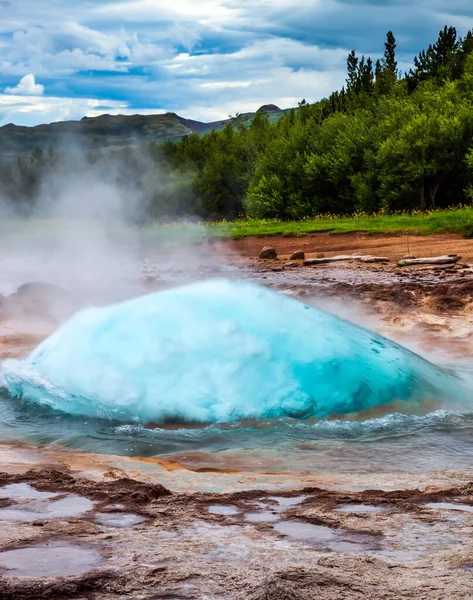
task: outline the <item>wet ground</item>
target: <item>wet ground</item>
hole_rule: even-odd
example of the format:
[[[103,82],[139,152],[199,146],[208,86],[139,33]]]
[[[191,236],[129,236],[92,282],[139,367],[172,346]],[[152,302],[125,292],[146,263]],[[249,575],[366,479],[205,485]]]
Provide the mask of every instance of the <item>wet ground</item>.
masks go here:
[[[33,519],[2,522],[0,561],[0,595],[6,599],[36,598],[220,598],[224,599],[315,598],[471,598],[473,554],[472,533],[473,484],[424,490],[342,492],[311,487],[292,492],[246,491],[232,494],[172,493],[160,485],[127,479],[99,482],[62,472],[40,470],[18,475],[0,474],[3,509],[23,511],[26,502],[41,503],[43,512]],[[54,505],[59,497],[68,498],[76,513],[56,515]]]
[[[136,256],[136,262],[124,261],[121,270],[115,264],[113,269],[114,283],[105,280],[87,293],[75,290],[67,295],[62,288],[53,302],[50,290],[30,288],[18,293],[13,291],[42,268],[45,258],[40,255],[19,261],[15,271],[7,271],[5,280],[0,283],[0,292],[7,296],[0,300],[0,358],[23,355],[40,342],[69,314],[91,302],[106,303],[207,277],[245,278],[325,308],[407,344],[415,338],[428,351],[441,347],[454,357],[469,356],[472,350],[473,310],[473,241],[455,236],[409,236],[409,247],[404,236],[370,236],[314,234],[300,237],[245,238],[240,240],[219,240],[168,252],[147,251]],[[290,252],[299,249],[305,251],[307,257],[360,253],[378,254],[391,259],[387,264],[338,263],[308,267],[302,266],[302,261],[291,261],[288,267]],[[457,265],[398,267],[396,262],[406,255],[408,247],[415,256],[430,256],[442,254],[460,254],[462,259]],[[274,261],[261,261],[256,257],[264,244],[273,244],[280,256]]]
[[[473,598],[473,475],[467,455],[462,470],[451,469],[410,471],[402,465],[379,469],[367,454],[367,467],[343,472],[335,463],[349,460],[350,449],[335,446],[325,455],[326,469],[307,471],[296,462],[283,466],[263,456],[187,451],[159,457],[109,455],[77,452],[57,444],[0,443],[0,598],[153,599],[291,600],[314,599],[460,599]],[[307,301],[367,326],[441,361],[453,364],[471,357],[473,324],[473,242],[449,236],[410,239],[410,253],[418,256],[460,253],[463,261],[453,267],[397,267],[395,261],[407,254],[407,240],[401,236],[331,236],[320,234],[301,238],[248,239],[207,245],[193,255],[191,269],[184,254],[146,256],[128,294],[132,295],[207,276],[244,277]],[[35,294],[21,298],[22,311],[4,310],[0,326],[0,358],[23,355],[58,325],[68,310],[39,315]],[[285,266],[292,251],[301,249],[311,256],[364,252],[391,257],[387,265],[340,264],[313,267]],[[281,259],[261,262],[255,258],[263,244],[276,246]],[[70,311],[83,300],[74,296]]]

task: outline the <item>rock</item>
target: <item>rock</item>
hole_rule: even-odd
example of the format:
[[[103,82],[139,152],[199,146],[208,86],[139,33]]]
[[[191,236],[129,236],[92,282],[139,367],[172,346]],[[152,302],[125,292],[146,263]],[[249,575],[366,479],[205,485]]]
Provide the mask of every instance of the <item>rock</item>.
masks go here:
[[[349,255],[341,255],[328,258],[313,258],[304,260],[304,266],[311,266],[321,264],[325,264],[335,262],[348,261],[352,261],[354,260],[353,256]]]
[[[399,261],[398,266],[424,265],[422,264],[433,265],[451,265],[456,263],[461,260],[461,256],[455,255],[445,255],[443,256],[422,258],[410,259],[406,259]]]
[[[0,303],[2,318],[44,318],[56,320],[57,318],[61,319],[70,314],[77,308],[77,303],[68,292],[58,286],[43,282],[32,282],[21,285],[16,292],[3,299]]]
[[[381,257],[375,256],[368,255],[364,256],[358,256],[354,257],[355,262],[368,263],[386,263],[390,262],[390,259],[386,257]]]
[[[31,282],[20,285],[15,293],[19,295],[27,296],[42,297],[46,296],[51,297],[63,296],[68,293],[58,286],[49,283],[43,282]]]
[[[259,255],[260,260],[261,259],[268,259],[272,260],[277,259],[277,252],[274,248],[265,246],[261,251]]]
[[[284,267],[293,268],[299,267],[301,265],[297,262],[288,262],[283,265]]]
[[[304,251],[295,251],[290,257],[291,262],[292,261],[297,260],[305,260],[305,255]]]

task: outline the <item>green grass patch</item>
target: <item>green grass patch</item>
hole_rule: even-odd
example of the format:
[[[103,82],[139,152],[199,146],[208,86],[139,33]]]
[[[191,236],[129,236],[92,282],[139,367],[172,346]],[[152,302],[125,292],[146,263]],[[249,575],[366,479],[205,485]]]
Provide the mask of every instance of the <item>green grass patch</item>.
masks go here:
[[[406,232],[416,235],[424,235],[444,233],[458,233],[473,237],[473,208],[466,207],[446,210],[397,214],[355,215],[351,217],[323,216],[300,221],[256,220],[246,219],[229,222],[220,222],[210,223],[206,225],[209,235],[217,237],[230,237],[280,235],[301,235],[317,232],[328,232],[334,234],[343,234],[361,232],[372,234],[394,234]]]
[[[92,221],[78,221],[54,219],[37,219],[21,221],[3,221],[0,225],[0,248],[7,247],[14,243],[20,246],[24,243],[32,248],[50,246],[52,251],[56,248],[60,250],[71,239],[79,243],[94,243],[99,246],[109,243],[123,247],[156,247],[167,249],[199,243],[212,238],[238,238],[246,236],[258,236],[281,235],[302,236],[309,233],[326,232],[334,235],[361,232],[368,234],[391,234],[408,233],[414,235],[423,235],[447,233],[457,233],[473,238],[473,208],[463,208],[421,213],[386,215],[357,215],[350,217],[325,216],[297,221],[263,220],[244,219],[235,221],[206,223],[187,221],[178,221],[170,223],[156,223],[142,227]]]

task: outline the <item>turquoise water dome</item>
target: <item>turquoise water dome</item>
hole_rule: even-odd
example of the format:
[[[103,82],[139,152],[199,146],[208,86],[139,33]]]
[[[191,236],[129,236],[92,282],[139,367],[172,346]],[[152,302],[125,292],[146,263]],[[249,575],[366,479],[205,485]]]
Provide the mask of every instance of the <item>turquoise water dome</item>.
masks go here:
[[[337,317],[265,288],[244,282],[228,280],[209,280],[148,295],[103,308],[89,308],[78,313],[42,343],[24,361],[10,360],[3,362],[3,376],[12,395],[71,414],[130,421],[138,419],[144,423],[159,423],[170,420],[203,423],[280,417],[303,418],[352,413],[397,401],[413,403],[426,399],[461,399],[465,393],[462,379],[432,364],[389,340]]]

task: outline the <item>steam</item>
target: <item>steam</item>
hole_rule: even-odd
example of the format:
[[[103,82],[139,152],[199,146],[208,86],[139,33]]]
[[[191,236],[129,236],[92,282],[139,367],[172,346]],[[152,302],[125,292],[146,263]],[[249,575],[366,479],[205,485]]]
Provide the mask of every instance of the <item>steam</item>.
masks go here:
[[[134,148],[91,160],[90,153],[75,141],[68,140],[62,151],[57,152],[54,166],[42,174],[42,185],[35,195],[22,203],[4,197],[0,204],[0,251],[0,268],[2,272],[0,293],[11,294],[22,284],[33,281],[40,281],[59,286],[70,292],[79,303],[109,303],[141,293],[140,276],[151,278],[155,276],[146,257],[154,252],[157,260],[172,270],[179,263],[185,263],[186,268],[197,268],[202,259],[208,260],[209,254],[204,243],[200,252],[189,245],[194,241],[206,241],[205,228],[190,210],[184,218],[193,225],[179,228],[178,242],[174,242],[170,232],[162,236],[159,229],[152,226],[153,219],[170,220],[185,206],[189,193],[180,179],[161,168],[145,149]]]

